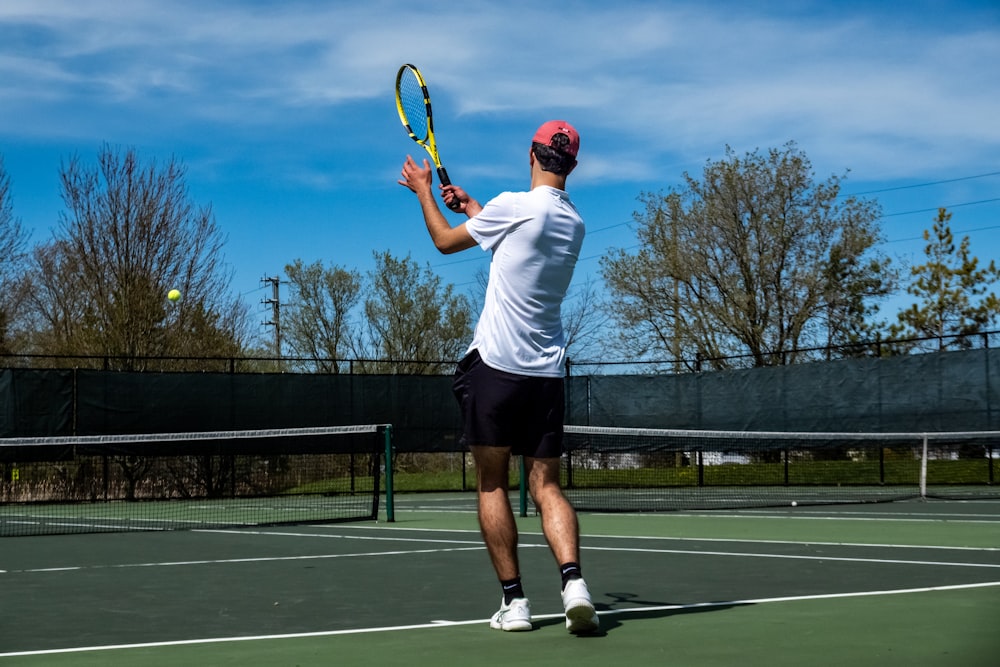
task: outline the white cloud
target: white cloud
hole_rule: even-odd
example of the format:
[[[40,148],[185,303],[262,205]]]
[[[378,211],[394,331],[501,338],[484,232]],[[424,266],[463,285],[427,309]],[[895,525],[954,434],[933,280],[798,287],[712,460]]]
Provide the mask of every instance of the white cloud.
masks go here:
[[[41,106],[34,132],[45,133],[44,121],[62,104],[75,109],[81,133],[110,133],[125,116],[169,119],[169,127],[212,122],[236,133],[243,124],[255,130],[293,114],[331,113],[339,105],[383,104],[397,64],[415,59],[428,73],[433,89],[467,124],[502,114],[518,119],[559,112],[591,128],[592,148],[607,156],[631,146],[635,173],[673,153],[698,162],[726,145],[774,145],[794,138],[808,150],[845,167],[862,162],[884,171],[911,169],[929,151],[948,164],[983,161],[1000,149],[1000,128],[995,120],[1000,104],[1000,35],[993,25],[945,30],[931,17],[919,25],[913,14],[898,22],[853,10],[815,18],[804,12],[763,14],[737,3],[706,7],[685,3],[589,3],[572,11],[524,2],[468,3],[456,14],[451,3],[433,3],[418,12],[391,1],[345,4],[257,2],[204,5],[193,2],[31,2],[19,0],[0,7],[0,31],[22,35],[15,48],[0,47],[0,96],[21,110]],[[0,119],[0,133],[12,133],[13,114]]]

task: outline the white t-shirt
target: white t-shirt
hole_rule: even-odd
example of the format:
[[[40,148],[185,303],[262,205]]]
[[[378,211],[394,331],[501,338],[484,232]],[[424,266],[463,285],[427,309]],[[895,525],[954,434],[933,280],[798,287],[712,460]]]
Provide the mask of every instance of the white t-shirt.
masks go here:
[[[500,370],[521,375],[559,377],[564,374],[565,340],[561,317],[561,305],[571,280],[585,234],[583,221],[566,192],[547,186],[539,186],[528,192],[502,193],[487,203],[478,215],[465,222],[467,230],[480,247],[493,253],[484,306],[469,350],[477,349],[485,364]]]

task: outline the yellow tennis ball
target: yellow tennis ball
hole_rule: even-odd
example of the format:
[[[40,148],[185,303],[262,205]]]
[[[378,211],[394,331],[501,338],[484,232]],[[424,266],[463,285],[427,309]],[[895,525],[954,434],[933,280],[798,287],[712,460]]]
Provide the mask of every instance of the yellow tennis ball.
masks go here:
[[[171,301],[175,302],[179,300],[181,296],[181,292],[176,289],[171,289],[168,293],[167,298]]]

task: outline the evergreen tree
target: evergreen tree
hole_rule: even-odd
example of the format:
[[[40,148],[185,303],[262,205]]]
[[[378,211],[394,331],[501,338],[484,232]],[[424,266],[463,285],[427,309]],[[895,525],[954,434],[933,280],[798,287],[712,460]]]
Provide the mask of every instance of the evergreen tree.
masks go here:
[[[940,208],[932,229],[924,232],[926,262],[911,268],[912,281],[906,291],[919,300],[898,314],[899,322],[890,329],[895,338],[933,338],[937,349],[964,348],[972,346],[972,337],[994,327],[1000,315],[1000,299],[989,289],[1000,277],[994,261],[981,268],[978,258],[970,254],[969,236],[965,236],[957,246],[949,223],[953,215],[944,208]]]

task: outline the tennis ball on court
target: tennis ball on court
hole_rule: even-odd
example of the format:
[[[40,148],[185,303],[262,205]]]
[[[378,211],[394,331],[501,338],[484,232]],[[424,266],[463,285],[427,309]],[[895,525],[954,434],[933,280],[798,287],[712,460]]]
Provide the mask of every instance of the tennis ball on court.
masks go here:
[[[167,298],[171,301],[175,302],[179,300],[181,296],[181,292],[176,289],[172,289],[167,293]]]
[[[797,501],[792,501],[791,504],[792,507],[796,507],[797,505]]]

